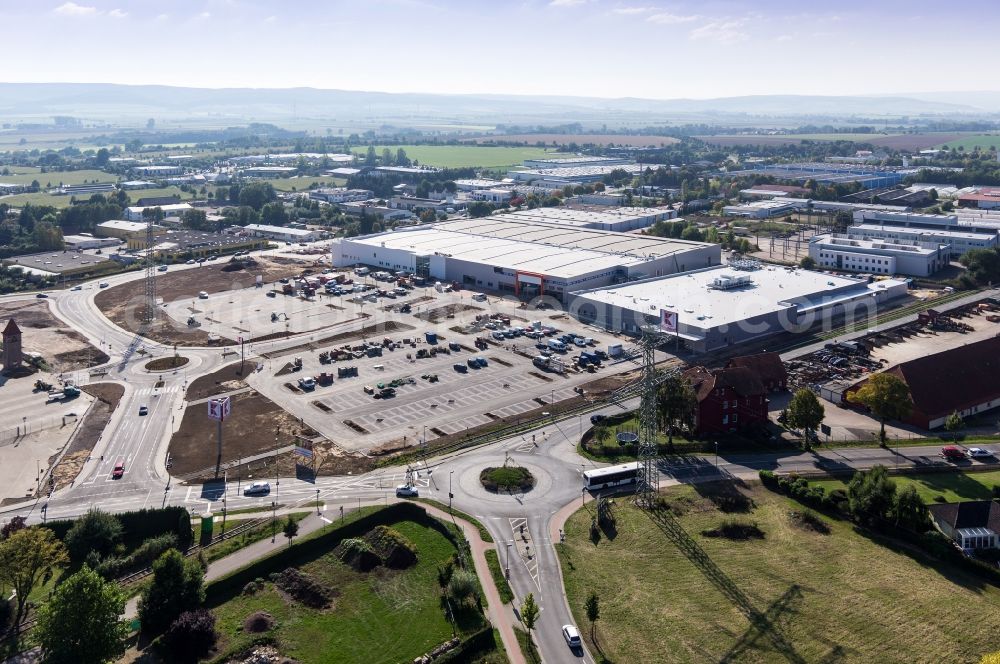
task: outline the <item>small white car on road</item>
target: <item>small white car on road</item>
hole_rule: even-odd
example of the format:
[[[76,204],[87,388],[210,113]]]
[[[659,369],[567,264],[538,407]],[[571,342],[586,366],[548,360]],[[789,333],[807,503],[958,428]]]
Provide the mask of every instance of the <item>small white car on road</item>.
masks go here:
[[[419,493],[417,488],[406,484],[396,486],[396,497],[418,497]]]
[[[966,453],[969,458],[991,458],[995,455],[992,451],[985,449],[976,447],[968,448]]]
[[[562,628],[562,633],[569,647],[573,649],[582,647],[582,643],[580,635],[576,627],[572,625],[564,625]]]

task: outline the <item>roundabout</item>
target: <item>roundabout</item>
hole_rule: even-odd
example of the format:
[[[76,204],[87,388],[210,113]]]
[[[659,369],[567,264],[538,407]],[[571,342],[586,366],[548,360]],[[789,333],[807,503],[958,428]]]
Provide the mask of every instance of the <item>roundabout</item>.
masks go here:
[[[183,356],[170,356],[158,358],[151,360],[144,365],[144,369],[149,372],[162,372],[174,370],[183,367],[189,363],[190,358]]]
[[[533,489],[535,484],[535,479],[531,472],[524,467],[513,465],[505,465],[501,467],[488,467],[483,469],[480,474],[480,484],[489,491],[496,493],[525,493]]]

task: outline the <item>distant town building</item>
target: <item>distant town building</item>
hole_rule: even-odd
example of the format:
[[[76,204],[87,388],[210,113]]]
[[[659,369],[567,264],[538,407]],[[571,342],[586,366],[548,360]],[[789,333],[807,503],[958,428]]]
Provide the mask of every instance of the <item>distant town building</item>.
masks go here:
[[[843,234],[825,234],[812,237],[809,244],[809,254],[820,268],[887,275],[929,276],[948,265],[952,252],[951,246],[946,244],[919,242],[907,242],[900,240],[865,239]]]

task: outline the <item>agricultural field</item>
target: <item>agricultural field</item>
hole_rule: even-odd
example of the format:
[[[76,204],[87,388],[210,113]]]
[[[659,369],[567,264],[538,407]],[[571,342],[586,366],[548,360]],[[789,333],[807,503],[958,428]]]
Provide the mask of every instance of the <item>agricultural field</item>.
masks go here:
[[[870,144],[888,149],[913,151],[935,147],[963,136],[958,133],[888,134],[842,133],[844,134],[798,134],[776,135],[733,135],[701,136],[695,137],[707,143],[724,147],[738,145],[793,145],[805,140],[816,141],[850,141]]]
[[[311,184],[317,187],[337,187],[344,186],[348,180],[341,178],[321,176],[305,176],[301,177],[267,179],[278,192],[305,191],[311,188]]]
[[[1000,150],[1000,134],[974,134],[964,136],[944,143],[937,147],[960,148],[970,151],[977,147],[983,150],[988,150],[992,147]]]
[[[87,183],[96,181],[104,183],[118,181],[118,176],[98,170],[52,171],[41,173],[38,169],[22,167],[12,167],[12,175],[0,176],[0,181],[13,184],[29,184],[34,180],[38,180],[42,188],[55,187],[61,184],[69,185]]]
[[[379,157],[386,146],[394,153],[401,146],[406,152],[409,159],[419,161],[420,164],[442,168],[460,168],[464,167],[499,168],[521,165],[524,159],[548,158],[561,156],[550,150],[533,147],[509,147],[462,145],[394,145],[390,146],[376,145],[375,149]],[[357,147],[352,150],[363,158],[367,152],[367,147]]]
[[[566,543],[556,545],[561,561],[569,607],[595,658],[639,663],[709,661],[977,662],[982,654],[996,650],[995,626],[984,618],[1000,611],[1000,590],[961,570],[937,563],[917,552],[883,546],[854,531],[853,524],[824,517],[802,518],[803,508],[791,500],[768,491],[755,482],[743,486],[712,484],[676,486],[663,493],[668,507],[653,514],[636,509],[627,498],[616,499],[612,511],[616,521],[593,540],[589,529],[595,510],[593,503],[575,513],[565,525]],[[592,591],[601,598],[594,642],[583,604]]]
[[[984,472],[957,472],[935,473],[893,476],[893,480],[899,489],[906,485],[913,485],[926,504],[937,502],[958,502],[966,500],[990,500],[993,496],[993,487],[1000,486],[1000,471],[988,471]],[[809,481],[811,485],[822,486],[827,492],[837,489],[846,489],[846,477],[844,480],[836,479]]]
[[[480,143],[495,141],[501,141],[511,143],[523,143],[527,145],[535,145],[539,143],[547,145],[566,145],[570,143],[576,143],[580,145],[592,144],[604,146],[611,144],[632,146],[636,147],[661,146],[678,143],[679,139],[667,136],[645,135],[591,134],[520,134],[518,135],[494,135],[470,140]]]

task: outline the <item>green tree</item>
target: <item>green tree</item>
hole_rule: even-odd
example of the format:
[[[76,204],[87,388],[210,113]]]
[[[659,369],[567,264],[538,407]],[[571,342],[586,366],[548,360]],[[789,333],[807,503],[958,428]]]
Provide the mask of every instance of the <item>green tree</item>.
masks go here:
[[[238,188],[238,202],[240,206],[247,206],[258,212],[269,202],[276,200],[277,195],[272,184],[268,182],[253,182]],[[230,191],[231,195],[234,188],[231,186]]]
[[[264,205],[260,211],[261,221],[265,224],[282,226],[288,223],[289,219],[284,204],[278,200]]]
[[[50,221],[43,221],[36,224],[32,233],[34,243],[38,249],[45,251],[56,250],[62,250],[64,247],[64,240],[62,230]]]
[[[669,377],[660,385],[657,391],[657,411],[659,428],[666,431],[668,436],[668,451],[673,452],[673,433],[677,425],[687,427],[691,425],[696,404],[696,397],[690,383],[679,375]]]
[[[106,166],[109,162],[110,156],[110,151],[106,148],[101,148],[97,151],[95,159],[95,163],[98,167],[102,167]]]
[[[592,640],[595,640],[595,624],[600,616],[600,609],[599,598],[597,594],[592,591],[588,596],[585,603],[585,609],[588,621],[590,622],[591,628],[591,636]]]
[[[124,641],[129,631],[128,621],[121,618],[125,610],[126,598],[119,586],[113,582],[107,582],[85,564],[81,570],[59,584],[48,601],[39,609],[37,626],[34,633],[42,649],[44,662],[48,664],[100,664],[115,660],[125,652]]]
[[[945,419],[944,428],[949,432],[955,432],[961,430],[964,426],[963,418],[955,411]]]
[[[703,240],[702,232],[696,226],[690,226],[685,228],[681,235],[681,239],[683,240],[699,242]]]
[[[99,557],[104,557],[110,554],[119,540],[123,531],[121,523],[116,516],[92,507],[84,516],[76,520],[65,536],[64,541],[71,559],[77,563],[83,562],[90,553],[95,552]]]
[[[162,554],[153,564],[153,577],[151,583],[143,590],[138,607],[139,618],[143,629],[149,634],[159,634],[183,612],[197,607],[204,601],[203,570],[198,561],[193,559],[186,560],[177,549],[170,549]]]
[[[879,519],[885,518],[894,501],[895,483],[889,478],[886,466],[877,465],[867,471],[857,471],[848,484],[849,511],[858,522],[870,524]]]
[[[894,374],[886,373],[875,373],[859,389],[849,395],[850,402],[866,406],[880,421],[880,441],[884,444],[886,439],[885,428],[885,422],[890,419],[900,419],[909,415],[913,406],[908,387],[905,382]]]
[[[407,167],[411,165],[411,162],[407,155],[406,151],[400,146],[397,150],[396,155],[395,162],[397,166]]]
[[[995,248],[988,249],[972,249],[961,256],[959,260],[962,265],[966,267],[968,276],[981,285],[1000,281],[1000,252]]]
[[[610,440],[612,436],[611,432],[607,426],[602,423],[598,423],[594,428],[593,437],[598,444],[602,446]]]
[[[382,151],[381,160],[382,165],[389,166],[393,165],[393,156],[391,151],[388,147],[384,147]]]
[[[15,625],[19,625],[23,619],[27,602],[31,592],[40,581],[51,576],[57,568],[68,562],[65,546],[57,539],[52,531],[43,527],[37,526],[16,531],[0,543],[0,589],[7,588],[15,592],[16,602]]]
[[[190,229],[202,231],[210,230],[214,230],[214,224],[208,224],[207,213],[203,210],[194,208],[185,211],[181,217],[184,225]]]
[[[288,515],[283,527],[283,535],[287,538],[290,548],[292,544],[293,538],[298,535],[299,525],[297,521],[293,519],[291,515]]]
[[[800,260],[799,265],[802,269],[810,270],[814,270],[817,266],[817,262],[810,256],[805,256]]]
[[[489,216],[493,210],[493,206],[487,202],[481,201],[476,201],[468,206],[468,213],[470,217],[475,218]]]
[[[365,160],[365,166],[376,166],[377,160],[376,151],[374,145],[370,145],[367,150]]]
[[[533,597],[533,593],[529,593],[521,605],[520,610],[521,621],[524,625],[528,633],[528,639],[531,640],[531,632],[535,625],[539,616],[540,610]]]
[[[895,493],[888,517],[899,527],[919,533],[927,531],[931,525],[929,510],[912,484],[907,484]]]
[[[787,409],[787,424],[793,428],[802,428],[805,432],[805,446],[808,450],[811,441],[825,416],[825,410],[812,390],[805,388],[800,388],[793,396]]]

